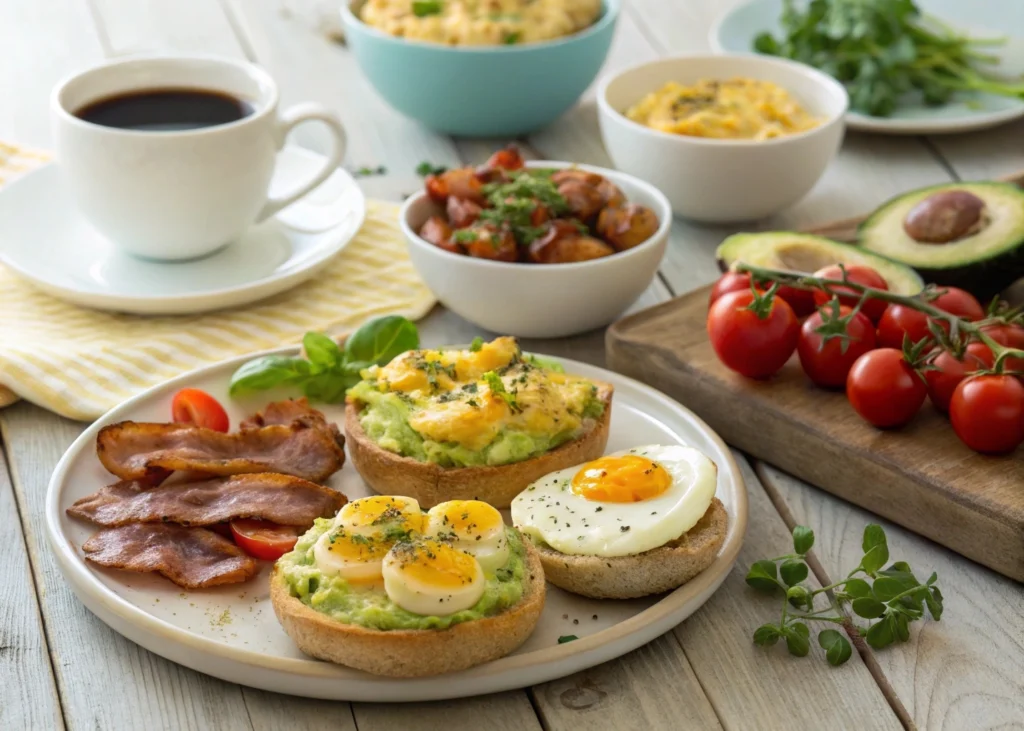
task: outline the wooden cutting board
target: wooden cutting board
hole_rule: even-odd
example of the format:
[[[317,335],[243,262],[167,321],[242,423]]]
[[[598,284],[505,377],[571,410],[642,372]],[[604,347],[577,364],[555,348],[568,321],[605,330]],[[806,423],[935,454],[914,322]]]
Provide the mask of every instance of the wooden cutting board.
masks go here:
[[[981,456],[961,444],[946,419],[928,403],[906,428],[882,432],[865,423],[850,407],[844,394],[817,389],[805,378],[795,355],[777,376],[766,382],[750,381],[730,371],[718,361],[707,338],[705,327],[709,286],[622,319],[609,328],[606,339],[608,366],[671,395],[706,421],[727,443],[825,490],[899,524],[1020,582],[1024,582],[1024,448],[1006,457]],[[815,229],[811,232],[842,239],[852,239],[857,221],[850,220]]]

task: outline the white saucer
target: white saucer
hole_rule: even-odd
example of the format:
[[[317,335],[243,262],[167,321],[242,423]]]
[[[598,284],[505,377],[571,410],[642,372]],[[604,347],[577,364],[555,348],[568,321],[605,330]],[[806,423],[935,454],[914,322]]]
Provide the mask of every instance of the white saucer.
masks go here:
[[[162,262],[142,259],[120,252],[82,217],[62,183],[56,164],[50,164],[20,178],[0,191],[0,261],[43,291],[78,305],[133,314],[164,315],[195,313],[245,304],[279,293],[311,277],[352,240],[363,224],[366,211],[365,197],[351,176],[340,168],[312,193],[264,223],[250,229],[241,239],[202,259],[180,262]],[[322,156],[296,147],[286,147],[280,154],[270,194],[281,194],[308,177],[322,164]]]

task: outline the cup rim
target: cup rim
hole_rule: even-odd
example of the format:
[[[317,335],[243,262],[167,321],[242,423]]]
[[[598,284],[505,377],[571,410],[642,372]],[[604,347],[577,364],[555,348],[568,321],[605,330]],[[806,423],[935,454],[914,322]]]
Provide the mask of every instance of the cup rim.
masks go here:
[[[134,55],[111,59],[82,68],[62,78],[53,88],[50,98],[51,112],[59,117],[62,122],[103,134],[154,139],[167,139],[175,137],[190,137],[214,134],[257,122],[275,113],[279,102],[279,88],[268,72],[254,63],[213,54],[190,54],[154,53]],[[228,123],[185,130],[139,130],[104,126],[81,119],[64,104],[63,96],[70,86],[87,75],[124,66],[161,62],[201,62],[231,66],[254,77],[260,86],[269,91],[261,100],[260,107],[251,114]],[[196,88],[217,88],[198,85]]]
[[[600,112],[637,133],[678,144],[688,144],[700,146],[724,148],[766,147],[792,144],[822,133],[838,124],[842,124],[849,107],[849,95],[841,83],[818,69],[792,60],[767,56],[755,53],[700,53],[696,54],[680,54],[642,62],[608,75],[600,81],[596,96]],[[741,139],[723,139],[680,135],[654,129],[629,119],[624,112],[613,107],[607,98],[608,89],[613,83],[648,66],[708,60],[741,60],[780,68],[807,76],[821,89],[841,100],[840,108],[827,116],[820,125],[798,133],[765,140]]]
[[[630,185],[643,189],[647,195],[658,203],[659,227],[649,238],[638,245],[610,256],[585,261],[555,264],[539,264],[524,262],[506,262],[472,257],[447,251],[427,242],[413,229],[408,220],[411,210],[428,196],[423,189],[406,199],[399,212],[400,227],[410,244],[433,254],[459,262],[464,265],[484,268],[542,272],[549,276],[557,276],[559,272],[563,272],[607,266],[639,256],[643,252],[658,245],[660,241],[667,240],[673,221],[672,208],[664,194],[655,186],[632,175],[616,170],[574,162],[546,160],[526,160],[527,168],[555,168],[562,169],[575,167],[607,177],[614,182],[618,179],[627,181]]]
[[[603,12],[593,24],[570,35],[538,42],[510,45],[482,46],[454,46],[396,37],[382,31],[366,23],[353,11],[352,6],[366,0],[344,0],[339,10],[344,25],[348,28],[358,28],[362,32],[379,40],[401,44],[416,48],[465,54],[482,53],[515,54],[562,46],[591,37],[600,33],[609,25],[615,24],[620,14],[622,0],[602,0]]]

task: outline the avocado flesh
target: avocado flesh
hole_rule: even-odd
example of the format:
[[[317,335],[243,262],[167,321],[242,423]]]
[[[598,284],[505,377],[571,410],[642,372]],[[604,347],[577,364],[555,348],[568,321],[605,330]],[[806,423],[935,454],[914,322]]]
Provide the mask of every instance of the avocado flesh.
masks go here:
[[[859,245],[864,248],[913,267],[929,282],[966,289],[980,298],[987,298],[998,293],[1024,274],[1024,191],[1011,184],[982,182],[937,185],[898,196],[883,205],[859,226]],[[926,198],[941,191],[966,190],[985,201],[987,223],[978,232],[948,243],[920,243],[911,238],[903,228],[904,220],[912,208]]]
[[[861,265],[870,267],[878,272],[886,281],[890,291],[901,294],[915,294],[923,289],[923,280],[912,268],[858,247],[837,242],[820,236],[782,231],[783,232],[742,233],[727,237],[717,249],[717,256],[723,268],[731,268],[734,263],[741,262],[760,267],[804,273],[812,273],[824,267],[836,264]]]

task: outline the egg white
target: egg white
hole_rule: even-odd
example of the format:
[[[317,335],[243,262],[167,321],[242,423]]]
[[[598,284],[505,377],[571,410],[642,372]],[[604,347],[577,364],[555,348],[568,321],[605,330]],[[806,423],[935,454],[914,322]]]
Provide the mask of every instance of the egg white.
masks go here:
[[[379,542],[369,541],[362,545],[363,551],[355,554],[343,555],[344,543],[356,537],[363,538],[354,534],[347,534],[342,530],[335,529],[323,534],[314,545],[313,554],[315,563],[322,573],[329,576],[339,575],[349,582],[364,583],[376,581],[381,578],[383,561],[390,546]],[[332,551],[336,544],[337,549]]]
[[[638,554],[664,545],[691,529],[707,511],[716,492],[717,470],[712,461],[696,449],[679,445],[649,445],[616,452],[608,456],[615,457],[633,454],[646,457],[662,466],[671,477],[671,485],[665,492],[651,499],[630,503],[591,501],[571,491],[571,481],[582,465],[551,473],[533,483],[511,502],[512,522],[520,531],[537,539],[563,554],[614,557]]]

